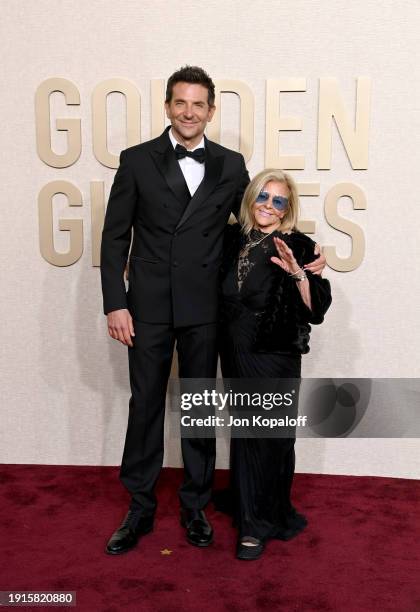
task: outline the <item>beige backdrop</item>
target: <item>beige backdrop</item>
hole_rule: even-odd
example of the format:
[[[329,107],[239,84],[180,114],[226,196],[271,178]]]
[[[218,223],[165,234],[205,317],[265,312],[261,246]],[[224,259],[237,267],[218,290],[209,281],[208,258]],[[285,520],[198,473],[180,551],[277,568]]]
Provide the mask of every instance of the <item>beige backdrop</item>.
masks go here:
[[[1,211],[2,302],[0,462],[119,465],[127,421],[129,393],[126,348],[108,338],[102,307],[99,268],[92,267],[90,181],[104,181],[107,197],[115,171],[102,166],[92,153],[91,93],[98,83],[114,76],[131,80],[141,92],[141,125],[143,141],[150,137],[150,81],[164,78],[184,63],[202,64],[215,79],[238,79],[248,84],[255,98],[255,144],[248,167],[252,176],[264,166],[266,79],[305,77],[308,90],[282,96],[282,113],[302,117],[303,131],[282,134],[282,147],[289,153],[305,155],[305,170],[293,171],[299,182],[320,182],[320,196],[303,199],[302,216],[316,221],[316,239],[322,244],[333,244],[342,257],[349,255],[350,239],[328,226],[323,213],[325,193],[338,182],[354,182],[362,188],[367,198],[367,210],[352,211],[349,201],[340,202],[340,213],[364,228],[367,250],[362,266],[346,274],[327,269],[335,299],[324,325],[313,330],[311,353],[304,358],[304,375],[312,377],[418,377],[418,304],[420,281],[418,270],[419,195],[417,185],[420,124],[420,83],[418,79],[418,33],[420,26],[420,4],[416,1],[339,0],[231,1],[89,1],[1,1],[2,86]],[[385,475],[419,477],[419,440],[298,440],[298,470],[308,472]],[[320,77],[336,77],[348,112],[354,117],[356,77],[372,78],[368,170],[352,170],[337,131],[333,130],[332,170],[316,170],[318,89]],[[52,117],[81,117],[83,148],[80,159],[69,168],[55,169],[40,161],[36,151],[34,97],[38,85],[49,77],[63,77],[75,83],[80,91],[81,106],[66,107],[58,93],[52,96]],[[84,255],[71,267],[55,267],[40,254],[37,198],[42,186],[53,180],[70,180],[82,193],[84,206],[69,209],[63,196],[57,196],[54,206],[55,245],[58,250],[68,250],[68,235],[58,231],[58,217],[84,219]],[[110,94],[108,148],[116,155],[125,145],[123,97]],[[239,122],[236,96],[223,98],[222,143],[237,149]],[[179,441],[168,434],[165,465],[180,465]],[[52,131],[52,144],[57,153],[66,151],[65,133]],[[218,466],[227,466],[227,444],[219,443]]]

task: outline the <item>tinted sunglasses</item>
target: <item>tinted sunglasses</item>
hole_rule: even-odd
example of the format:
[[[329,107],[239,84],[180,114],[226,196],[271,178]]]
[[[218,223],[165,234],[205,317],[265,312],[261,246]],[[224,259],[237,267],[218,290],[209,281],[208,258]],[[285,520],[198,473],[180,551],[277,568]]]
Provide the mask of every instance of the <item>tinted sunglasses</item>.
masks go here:
[[[288,208],[288,202],[289,202],[288,198],[278,195],[274,195],[276,196],[272,196],[272,205],[277,211],[282,211]],[[258,195],[256,199],[256,205],[260,205],[267,202],[270,198],[269,193],[265,191],[261,191]]]

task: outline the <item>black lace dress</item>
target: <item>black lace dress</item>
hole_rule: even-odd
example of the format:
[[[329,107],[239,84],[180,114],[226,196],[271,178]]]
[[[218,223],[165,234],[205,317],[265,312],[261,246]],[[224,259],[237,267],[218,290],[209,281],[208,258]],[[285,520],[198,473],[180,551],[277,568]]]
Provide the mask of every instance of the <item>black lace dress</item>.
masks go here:
[[[228,228],[225,246],[225,260],[222,266],[221,287],[221,308],[219,346],[223,376],[227,378],[301,378],[301,352],[308,352],[309,320],[320,321],[331,300],[328,281],[310,275],[311,292],[314,296],[313,313],[305,307],[294,280],[270,260],[270,256],[278,256],[273,241],[274,234],[284,239],[292,249],[299,265],[314,260],[314,242],[301,233],[282,234],[278,232],[269,236],[256,230],[252,231],[247,245],[237,226]],[[291,490],[295,466],[295,438],[239,438],[231,437],[231,484],[228,492],[219,492],[215,497],[216,508],[232,512],[240,537],[249,536],[265,541],[270,538],[289,539],[298,534],[306,525],[306,517],[296,512],[291,502]],[[272,312],[277,312],[277,322],[265,341],[264,333],[273,322]],[[282,302],[287,304],[294,317],[285,318]]]

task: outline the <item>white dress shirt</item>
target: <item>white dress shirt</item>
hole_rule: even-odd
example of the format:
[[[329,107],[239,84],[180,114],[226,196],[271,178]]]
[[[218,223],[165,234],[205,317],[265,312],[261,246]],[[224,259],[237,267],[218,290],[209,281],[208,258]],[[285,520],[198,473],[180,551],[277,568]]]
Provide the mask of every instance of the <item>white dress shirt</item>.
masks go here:
[[[190,157],[186,156],[178,161],[191,195],[192,197],[203,179],[205,171],[205,163],[200,163]],[[169,131],[169,137],[175,150],[176,145],[180,144],[173,135],[172,128]],[[204,135],[199,144],[197,144],[194,148],[189,150],[193,151],[198,148],[205,148]]]

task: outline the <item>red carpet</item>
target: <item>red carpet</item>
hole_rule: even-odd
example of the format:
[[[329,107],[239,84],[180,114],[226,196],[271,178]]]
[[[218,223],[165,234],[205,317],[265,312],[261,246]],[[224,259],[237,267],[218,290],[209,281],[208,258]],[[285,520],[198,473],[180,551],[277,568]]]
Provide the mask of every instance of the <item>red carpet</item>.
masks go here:
[[[262,610],[299,611],[420,611],[420,520],[419,513],[420,481],[372,477],[333,476],[296,474],[293,503],[308,516],[309,526],[294,541],[270,541],[263,557],[254,563],[234,559],[236,534],[228,517],[209,508],[208,513],[215,529],[215,542],[209,549],[198,549],[187,544],[178,522],[178,504],[176,491],[181,475],[180,470],[164,469],[159,485],[159,509],[154,532],[142,539],[136,550],[118,557],[106,556],[103,551],[107,539],[125,515],[129,499],[118,480],[118,469],[106,467],[9,465],[0,467],[2,503],[0,513],[1,537],[0,590],[71,590],[77,592],[77,610],[118,612],[124,610],[145,612],[206,611],[249,611]],[[226,484],[226,472],[218,472],[217,486]],[[161,554],[166,548],[171,554]]]

